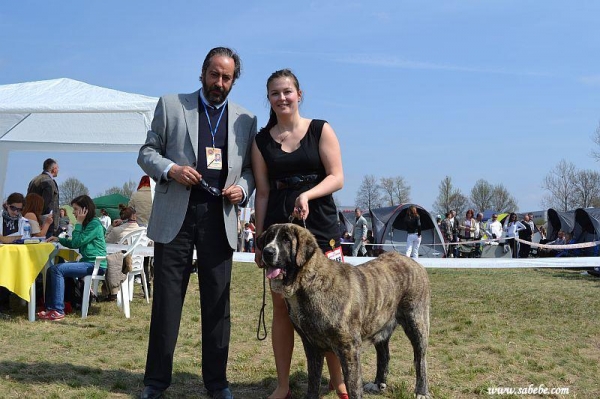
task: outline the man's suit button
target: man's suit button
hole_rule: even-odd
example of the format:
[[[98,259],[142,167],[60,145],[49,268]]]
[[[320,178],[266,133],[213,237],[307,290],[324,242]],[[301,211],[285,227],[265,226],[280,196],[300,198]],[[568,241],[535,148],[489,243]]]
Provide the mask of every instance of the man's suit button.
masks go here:
[[[187,188],[186,186],[186,190],[188,190],[188,191],[192,188],[188,186]]]
[[[196,165],[196,162],[193,162],[192,166],[196,167],[197,163]]]

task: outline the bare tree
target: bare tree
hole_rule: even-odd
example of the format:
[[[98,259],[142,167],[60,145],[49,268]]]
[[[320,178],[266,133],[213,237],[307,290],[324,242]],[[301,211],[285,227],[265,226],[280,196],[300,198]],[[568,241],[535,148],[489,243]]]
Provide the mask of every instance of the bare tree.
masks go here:
[[[490,183],[483,179],[479,179],[475,184],[471,190],[470,197],[470,201],[476,211],[483,211],[492,208],[492,202],[494,187]]]
[[[391,206],[406,203],[410,201],[410,186],[405,182],[404,178],[400,176],[384,178],[380,178],[380,187],[383,192],[382,201],[387,202],[387,205]]]
[[[576,169],[574,164],[563,159],[556,166],[545,178],[542,187],[549,192],[542,201],[542,205],[549,208],[551,207],[561,211],[566,211],[574,208],[575,203],[574,198],[574,185]]]
[[[435,213],[444,214],[450,210],[455,210],[460,216],[465,212],[468,205],[468,200],[466,196],[461,193],[460,189],[453,187],[451,177],[447,176],[439,183],[439,194],[433,206]]]
[[[372,174],[364,176],[356,197],[356,206],[357,206],[363,209],[369,209],[378,208],[382,206],[383,202],[379,190],[379,186],[377,183],[377,179]]]
[[[599,146],[600,146],[600,122],[598,126],[596,129],[594,134],[592,138],[595,144]],[[600,161],[600,150],[592,150],[592,155],[596,160]]]
[[[75,178],[72,177],[67,179],[59,185],[59,196],[61,205],[70,204],[73,199],[81,195],[89,195],[89,190],[82,182]]]
[[[130,199],[132,194],[137,188],[138,183],[134,181],[130,180],[126,183],[124,183],[122,187],[119,187],[115,186],[110,188],[105,191],[103,195],[120,194]]]
[[[491,209],[499,213],[518,211],[518,205],[515,199],[502,184],[497,184],[499,185],[494,186],[492,192]]]
[[[600,173],[589,169],[587,170],[582,170],[575,173],[573,185],[574,185],[573,198],[573,206],[585,208],[594,206],[600,202]]]

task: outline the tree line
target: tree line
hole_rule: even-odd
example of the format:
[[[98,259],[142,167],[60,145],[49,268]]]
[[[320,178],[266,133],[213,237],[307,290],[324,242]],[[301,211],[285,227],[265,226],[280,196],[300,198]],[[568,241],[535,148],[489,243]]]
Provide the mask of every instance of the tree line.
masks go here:
[[[579,208],[600,207],[600,173],[590,169],[578,169],[574,164],[563,159],[545,176],[541,186],[545,191],[540,202],[541,208],[553,208],[559,211],[565,211]],[[515,212],[519,210],[517,202],[503,184],[493,184],[483,179],[478,180],[467,195],[463,194],[459,188],[455,187],[450,176],[446,176],[438,185],[439,191],[433,206],[432,212],[443,215],[450,210],[454,210],[460,215],[465,213],[467,209],[472,209],[477,212],[485,210],[493,210],[500,213],[507,212]],[[365,209],[372,209],[387,206],[397,205],[410,202],[410,192],[411,188],[401,176],[377,178],[373,175],[365,175],[356,195],[355,206]],[[592,138],[595,144],[600,148],[600,122]],[[600,162],[600,150],[593,150],[591,154],[596,160]]]
[[[439,184],[439,193],[433,205],[433,212],[443,215],[450,210],[455,210],[459,214],[465,213],[467,209],[471,208],[479,211],[489,209],[499,212],[513,211],[518,209],[517,203],[514,198],[502,184],[494,185],[483,179],[477,181],[468,195],[463,194],[459,188],[455,187],[450,176],[446,176]],[[371,209],[402,204],[410,202],[410,194],[411,188],[402,176],[377,178],[372,175],[364,176],[356,197],[356,206],[365,209]]]
[[[82,181],[72,177],[65,180],[63,183],[59,184],[59,196],[61,205],[69,205],[73,199],[81,195],[90,195],[89,190]],[[130,198],[133,192],[137,190],[138,183],[134,181],[130,180],[120,187],[114,186],[95,196],[97,197],[114,194],[120,194],[128,198]]]

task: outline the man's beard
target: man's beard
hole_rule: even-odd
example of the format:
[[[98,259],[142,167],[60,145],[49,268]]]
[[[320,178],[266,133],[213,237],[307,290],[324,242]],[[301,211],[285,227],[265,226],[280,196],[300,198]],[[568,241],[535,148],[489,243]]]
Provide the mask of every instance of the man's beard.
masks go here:
[[[223,103],[227,97],[230,91],[226,91],[223,87],[219,87],[214,85],[209,88],[203,81],[202,86],[204,96],[207,101],[212,105],[217,105]]]

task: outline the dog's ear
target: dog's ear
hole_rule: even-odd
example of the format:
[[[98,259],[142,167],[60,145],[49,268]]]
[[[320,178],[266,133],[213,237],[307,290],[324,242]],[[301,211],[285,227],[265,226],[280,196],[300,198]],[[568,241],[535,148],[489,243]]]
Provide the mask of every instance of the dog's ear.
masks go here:
[[[298,226],[296,226],[295,231],[295,255],[296,265],[301,267],[312,257],[315,252],[319,249],[317,245],[316,240],[313,235],[309,231]]]

